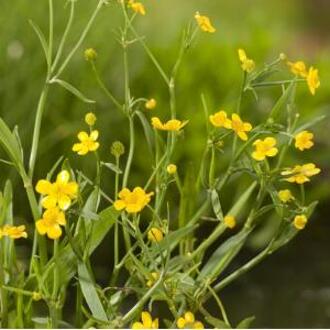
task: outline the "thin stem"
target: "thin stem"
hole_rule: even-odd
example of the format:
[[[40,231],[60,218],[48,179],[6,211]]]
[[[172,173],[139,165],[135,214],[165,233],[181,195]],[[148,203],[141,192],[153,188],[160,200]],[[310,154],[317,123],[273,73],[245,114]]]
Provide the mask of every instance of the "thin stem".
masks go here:
[[[1,245],[0,254],[0,292],[1,312],[1,328],[7,328],[8,326],[8,308],[7,293],[5,289],[4,290],[5,278],[4,261],[4,257],[3,252],[4,254],[3,244],[3,240],[0,240],[0,247]]]
[[[53,44],[54,26],[54,15],[53,0],[50,0],[48,1],[49,5],[49,31],[48,50],[48,60],[47,62],[49,66],[48,67],[48,78],[50,75],[51,71],[51,67],[53,51]]]
[[[288,84],[292,82],[292,80],[282,80],[280,81],[272,81],[259,83],[251,84],[251,87],[261,87],[276,86],[286,84]],[[306,82],[306,80],[304,79],[296,79],[296,82]]]
[[[62,73],[72,58],[83,42],[91,27],[94,22],[96,17],[98,14],[104,3],[104,0],[99,0],[98,4],[87,24],[84,29],[80,37],[75,45],[71,51],[63,62],[63,63],[56,74],[54,78],[55,79],[59,77]]]

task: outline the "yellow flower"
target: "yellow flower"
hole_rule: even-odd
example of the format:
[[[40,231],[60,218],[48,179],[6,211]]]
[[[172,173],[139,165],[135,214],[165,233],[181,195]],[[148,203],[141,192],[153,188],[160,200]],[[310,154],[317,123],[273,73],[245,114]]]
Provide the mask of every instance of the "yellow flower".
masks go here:
[[[152,117],[151,121],[152,125],[155,129],[167,131],[178,131],[182,129],[188,122],[189,121],[181,121],[176,119],[172,119],[166,122],[167,123],[162,123],[158,117]]]
[[[195,18],[201,30],[205,32],[212,33],[216,32],[216,30],[212,25],[211,21],[210,21],[209,17],[200,15],[200,13],[196,11]]]
[[[320,82],[318,72],[318,70],[313,68],[314,67],[310,67],[308,74],[306,80],[307,78],[307,83],[310,91],[312,95],[316,95],[315,94],[316,89],[320,87]]]
[[[258,139],[252,144],[255,146],[255,150],[252,154],[252,156],[255,160],[260,161],[264,160],[267,157],[274,157],[278,153],[278,149],[275,147],[277,142],[275,138],[271,137],[266,137],[264,140]]]
[[[153,192],[147,193],[141,187],[137,187],[132,191],[128,190],[130,189],[125,188],[119,192],[119,199],[114,202],[114,205],[115,209],[119,211],[124,209],[129,213],[137,213],[143,210],[144,207],[150,202],[151,198],[151,197],[154,193]]]
[[[302,76],[300,77],[306,78],[308,74],[307,71],[305,63],[303,61],[299,61],[293,62],[288,61],[287,64],[289,67],[292,73],[297,76]]]
[[[143,322],[134,322],[132,326],[132,329],[158,329],[159,325],[159,322],[157,317],[155,320],[152,320],[152,317],[149,312],[142,312],[141,315],[141,321]]]
[[[13,239],[26,238],[27,238],[27,234],[25,230],[25,226],[24,225],[18,226],[14,226],[6,224],[3,228],[0,228],[0,238],[4,236],[7,236]]]
[[[229,129],[231,129],[231,121],[228,117],[227,119],[227,113],[224,111],[222,110],[208,117],[212,125],[219,128],[222,127]]]
[[[90,126],[94,126],[95,123],[97,119],[95,114],[91,112],[89,114],[88,112],[85,116],[85,122]]]
[[[180,317],[177,321],[177,327],[180,329],[204,329],[204,326],[202,322],[198,321],[195,320],[195,317],[193,313],[188,311],[188,312],[185,313],[183,317]]]
[[[307,217],[304,215],[297,215],[296,217],[295,215],[294,221],[293,223],[296,229],[300,230],[304,229],[308,221]]]
[[[241,140],[245,141],[249,138],[248,137],[246,133],[252,130],[252,125],[248,122],[243,122],[239,116],[239,115],[234,113],[233,115],[232,113],[232,118],[231,127],[236,133],[240,138]]]
[[[42,218],[36,222],[36,226],[37,230],[40,235],[45,235],[46,233],[49,238],[54,240],[59,238],[62,234],[62,230],[60,226],[64,226],[66,223],[64,212],[62,212],[59,208],[55,207],[53,208],[47,209],[44,213]]]
[[[163,231],[160,229],[156,227],[152,227],[148,232],[148,239],[153,242],[159,242],[163,240],[164,236]]]
[[[310,163],[302,165],[298,165],[294,166],[291,170],[290,168],[280,173],[285,176],[291,176],[287,178],[285,180],[292,183],[296,182],[298,184],[302,184],[311,180],[308,178],[318,174],[321,170],[314,165],[316,164]]]
[[[172,175],[176,173],[177,171],[177,166],[174,164],[169,164],[166,169],[168,174]]]
[[[290,201],[295,199],[290,190],[288,189],[284,189],[286,190],[281,190],[278,192],[278,196],[280,200],[284,203],[286,203]]]
[[[41,194],[46,196],[42,200],[42,206],[47,209],[52,208],[59,206],[59,208],[63,210],[67,210],[71,205],[71,201],[77,197],[78,188],[78,184],[74,181],[70,181],[70,175],[68,171],[64,170],[58,174],[55,182],[53,183],[47,180],[39,180],[36,186],[36,191]]]
[[[98,130],[93,130],[90,134],[89,136],[88,133],[83,131],[79,132],[78,137],[80,141],[80,143],[78,143],[74,144],[72,149],[73,151],[78,153],[78,155],[85,155],[89,152],[95,151],[99,148],[99,144],[97,141],[99,134]]]
[[[139,14],[144,15],[146,14],[145,8],[143,4],[140,2],[135,2],[135,0],[129,0],[128,5],[133,11]]]
[[[88,61],[95,61],[97,57],[97,53],[96,52],[93,48],[89,48],[84,51],[85,60],[86,59]]]
[[[224,217],[224,222],[226,226],[227,227],[231,229],[233,229],[236,225],[236,220],[234,216],[228,215]]]
[[[314,144],[312,140],[314,136],[313,133],[310,132],[305,130],[295,135],[295,147],[298,149],[302,151],[306,149],[310,149]]]
[[[146,100],[145,107],[146,109],[150,110],[155,109],[157,105],[157,101],[153,98],[149,99],[147,102]]]
[[[41,293],[37,292],[34,291],[32,294],[32,299],[35,301],[39,301],[43,298],[42,297]]]
[[[245,71],[249,73],[253,71],[255,68],[255,62],[251,59],[248,58],[245,51],[242,49],[238,49],[238,53],[239,59],[241,63],[241,67],[243,71]]]
[[[150,274],[151,276],[152,277],[147,279],[147,284],[146,282],[147,287],[152,287],[154,284],[156,280],[157,282],[158,278],[159,280],[160,274],[156,272],[153,272]]]

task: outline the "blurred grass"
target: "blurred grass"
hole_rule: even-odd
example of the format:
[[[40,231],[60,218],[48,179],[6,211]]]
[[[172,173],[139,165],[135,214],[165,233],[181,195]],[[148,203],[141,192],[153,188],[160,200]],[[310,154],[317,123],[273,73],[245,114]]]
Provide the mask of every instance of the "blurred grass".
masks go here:
[[[216,35],[201,35],[185,59],[178,77],[178,116],[182,119],[190,119],[189,127],[186,131],[185,141],[176,153],[177,161],[189,160],[194,166],[198,166],[204,143],[204,118],[199,95],[205,93],[210,106],[214,111],[220,108],[234,109],[241,78],[241,72],[236,53],[238,47],[244,47],[250,56],[260,63],[276,58],[281,51],[293,59],[302,59],[320,69],[321,87],[315,97],[311,96],[305,85],[298,88],[297,106],[302,114],[302,121],[308,121],[312,116],[329,113],[330,89],[329,35],[325,32],[330,28],[327,16],[330,6],[326,0],[309,1],[297,0],[280,1],[276,0],[188,0],[144,0],[148,13],[146,17],[138,19],[137,30],[146,36],[146,40],[168,72],[176,59],[180,41],[180,32],[198,10],[209,15],[217,28]],[[102,11],[84,45],[75,56],[62,77],[97,101],[96,106],[86,105],[59,87],[52,87],[42,128],[42,137],[35,177],[43,177],[61,154],[67,156],[76,168],[80,168],[91,174],[93,170],[93,161],[86,158],[82,161],[70,152],[78,130],[84,127],[82,120],[84,113],[93,110],[99,118],[97,125],[101,133],[103,159],[110,159],[110,143],[119,139],[127,145],[127,124],[98,88],[89,65],[83,58],[83,48],[94,47],[98,53],[97,66],[108,87],[122,100],[123,89],[121,49],[115,39],[114,31],[120,26],[121,20],[118,10],[112,4]],[[40,45],[27,20],[32,19],[47,33],[47,19],[48,11],[46,2],[39,0],[35,4],[22,0],[15,0],[1,4],[0,25],[0,114],[11,127],[18,124],[26,154],[30,148],[34,116],[41,86],[45,76],[45,62]],[[139,45],[135,44],[130,48],[130,72],[134,96],[155,97],[158,101],[157,113],[163,118],[168,118],[169,110],[167,90],[161,78]],[[303,154],[294,151],[287,165],[297,161],[303,162],[316,161],[324,171],[321,177],[315,180],[310,193],[312,198],[321,198],[325,211],[330,196],[328,171],[330,158],[328,133],[330,124],[327,120],[313,129],[317,143],[314,149]],[[244,101],[244,117],[256,123],[268,111],[281,91],[275,88],[270,91],[260,91],[258,104],[250,94]],[[132,184],[142,184],[151,166],[146,145],[139,144],[134,165],[134,176]],[[79,0],[77,4],[77,16],[68,45],[73,45],[97,1]],[[56,42],[63,31],[68,13],[67,1],[60,0],[56,2]],[[13,171],[1,164],[1,184],[9,175],[17,188],[21,185]],[[16,208],[16,215],[29,221],[29,210],[25,207]],[[266,233],[262,233],[262,237],[257,237],[250,243],[256,247],[265,239]],[[25,195],[15,194],[17,205],[25,205]],[[108,182],[110,188],[113,184],[113,177],[105,173],[104,182]],[[316,233],[317,220],[307,230]],[[244,306],[238,306],[239,313],[244,315]],[[142,129],[137,140],[142,141]],[[279,326],[290,323],[270,323]],[[239,194],[239,187],[232,192]],[[310,320],[310,327],[317,321]],[[329,225],[325,229],[329,234]]]

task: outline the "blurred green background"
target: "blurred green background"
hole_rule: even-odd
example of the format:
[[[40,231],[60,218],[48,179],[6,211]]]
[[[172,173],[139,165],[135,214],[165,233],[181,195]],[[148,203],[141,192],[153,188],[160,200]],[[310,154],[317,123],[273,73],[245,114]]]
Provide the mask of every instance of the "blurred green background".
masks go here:
[[[304,84],[298,88],[297,106],[302,115],[302,121],[330,112],[330,34],[330,1],[324,0],[144,0],[148,15],[137,20],[137,27],[168,72],[177,56],[182,28],[190,21],[197,10],[210,16],[218,31],[215,35],[201,34],[185,59],[178,77],[178,117],[191,120],[184,141],[176,154],[178,163],[188,161],[197,166],[205,143],[204,118],[199,95],[204,92],[213,111],[222,107],[231,111],[234,107],[240,84],[241,72],[236,53],[238,47],[243,47],[257,63],[274,60],[282,51],[293,59],[302,59],[320,69],[321,87],[313,98]],[[330,193],[328,172],[330,158],[329,119],[314,127],[316,147],[302,154],[296,151],[286,165],[294,161],[318,163],[323,173],[309,185],[309,199],[321,199],[320,205],[306,229],[290,244],[233,285],[224,290],[221,295],[234,324],[245,316],[256,315],[255,327],[281,327],[321,328],[330,326],[330,252],[329,199]],[[35,177],[44,177],[53,164],[63,153],[75,167],[93,175],[93,159],[76,157],[71,150],[77,131],[84,127],[82,119],[86,112],[93,111],[99,116],[97,124],[101,134],[101,152],[103,160],[110,160],[110,145],[115,140],[128,141],[127,124],[98,88],[89,65],[83,58],[83,50],[88,47],[94,47],[98,53],[97,66],[107,85],[118,98],[122,100],[123,86],[122,55],[114,33],[121,23],[120,12],[112,5],[103,9],[86,41],[64,73],[63,78],[97,101],[96,106],[86,105],[59,87],[52,87],[42,128],[42,138]],[[45,62],[40,45],[28,22],[29,18],[39,24],[43,31],[47,32],[48,12],[46,1],[36,0],[32,3],[24,0],[14,0],[1,3],[0,28],[0,114],[11,127],[17,124],[27,155],[30,146],[34,117],[38,98],[45,75]],[[167,89],[158,73],[139,45],[135,43],[130,50],[130,70],[133,95],[137,97],[156,97],[159,105],[155,113],[165,118],[169,112]],[[266,91],[260,90],[258,103],[249,93],[244,100],[244,117],[254,122],[262,120],[282,91],[276,87]],[[15,173],[5,165],[1,165],[1,184],[9,177],[17,188],[15,210],[18,222],[30,221],[30,215],[20,181]],[[132,185],[143,183],[152,166],[145,141],[138,144],[133,171]],[[68,46],[74,43],[96,4],[96,0],[78,0],[76,18]],[[56,0],[55,5],[56,43],[62,34],[68,13],[66,0]],[[251,239],[249,247],[236,260],[237,265],[248,259],[264,241],[267,231]],[[105,174],[103,184],[111,189],[114,180],[110,174]],[[110,269],[99,261],[100,275]],[[143,131],[139,130],[138,141],[143,141]]]

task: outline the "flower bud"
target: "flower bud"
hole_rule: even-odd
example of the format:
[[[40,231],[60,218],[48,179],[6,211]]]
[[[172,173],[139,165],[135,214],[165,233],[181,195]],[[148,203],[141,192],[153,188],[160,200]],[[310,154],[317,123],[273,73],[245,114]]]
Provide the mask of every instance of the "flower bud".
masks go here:
[[[111,154],[116,157],[119,157],[125,153],[125,148],[123,144],[119,141],[115,141],[115,143],[114,141],[111,147]]]
[[[157,101],[153,98],[149,99],[147,102],[146,100],[145,107],[146,109],[150,110],[155,109],[155,108],[157,105]]]
[[[87,113],[85,116],[85,122],[90,126],[94,126],[95,123],[97,119],[94,113],[90,112],[91,113]]]
[[[168,173],[168,174],[172,175],[176,173],[177,171],[177,166],[174,164],[169,164],[166,169]]]
[[[162,230],[158,229],[160,228],[152,227],[148,232],[148,239],[153,242],[158,242],[162,241],[164,236]]]
[[[42,297],[41,293],[37,292],[33,292],[32,294],[32,298],[34,301],[38,301],[42,299]]]
[[[89,48],[84,51],[84,56],[87,61],[95,61],[97,57],[97,55],[96,51],[92,48]]]
[[[286,61],[287,59],[287,55],[284,53],[280,53],[279,58],[281,59],[279,60]]]

